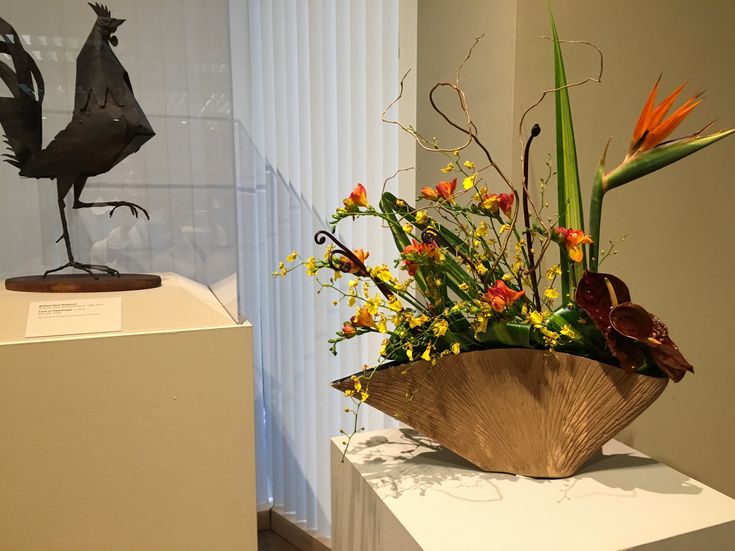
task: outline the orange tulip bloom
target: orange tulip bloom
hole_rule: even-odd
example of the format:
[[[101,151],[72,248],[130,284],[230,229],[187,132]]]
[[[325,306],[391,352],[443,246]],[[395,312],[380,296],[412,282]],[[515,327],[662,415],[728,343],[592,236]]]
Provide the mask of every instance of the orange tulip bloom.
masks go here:
[[[354,326],[353,326],[349,323],[345,322],[342,329],[342,334],[343,334],[345,338],[349,338],[353,337],[356,333],[356,330]]]
[[[367,306],[364,306],[359,309],[357,313],[351,320],[352,325],[356,327],[363,327],[377,329],[375,321],[372,315],[369,311]]]
[[[427,186],[423,188],[422,188],[421,192],[422,196],[426,199],[432,200],[436,200],[439,198],[439,194],[432,188],[428,186]]]
[[[582,230],[570,229],[560,227],[556,229],[558,234],[564,241],[569,258],[574,262],[581,262],[583,259],[583,251],[581,246],[590,244],[593,242],[591,236],[585,235]]]
[[[651,149],[657,146],[673,132],[685,118],[700,102],[701,93],[693,96],[671,114],[667,116],[669,110],[686,84],[681,85],[655,107],[656,94],[660,79],[660,76],[650,93],[636,124],[629,149],[628,156]]]
[[[513,205],[515,196],[510,193],[503,193],[499,194],[499,200],[498,204],[500,208],[507,217],[510,217],[511,215]]]
[[[457,178],[452,179],[454,180],[448,181],[442,181],[437,184],[435,188],[437,193],[444,199],[452,204],[454,201],[454,192],[456,188],[457,184]]]
[[[505,283],[501,280],[496,280],[496,284],[489,288],[483,296],[482,298],[485,302],[489,303],[493,310],[500,313],[513,304],[518,299],[525,294],[525,291],[515,291],[505,285]]]
[[[361,183],[358,183],[351,193],[350,196],[344,199],[343,202],[347,210],[355,210],[359,207],[368,207],[367,193],[364,187]]]
[[[484,210],[491,212],[493,214],[497,214],[499,208],[508,217],[510,218],[514,201],[514,194],[505,193],[497,194],[493,193],[491,194],[485,194],[480,203],[480,207]]]

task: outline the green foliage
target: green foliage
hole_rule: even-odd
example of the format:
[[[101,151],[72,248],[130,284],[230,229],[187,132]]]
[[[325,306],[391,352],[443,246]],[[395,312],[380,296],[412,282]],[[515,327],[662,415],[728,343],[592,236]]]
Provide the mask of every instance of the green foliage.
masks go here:
[[[559,225],[566,228],[584,230],[583,214],[576,148],[568,86],[561,47],[553,16],[550,12],[554,54],[556,125],[557,170]],[[561,275],[563,301],[572,301],[574,289],[584,270],[585,260],[580,263],[570,262],[566,255],[563,244],[560,244],[562,276]]]

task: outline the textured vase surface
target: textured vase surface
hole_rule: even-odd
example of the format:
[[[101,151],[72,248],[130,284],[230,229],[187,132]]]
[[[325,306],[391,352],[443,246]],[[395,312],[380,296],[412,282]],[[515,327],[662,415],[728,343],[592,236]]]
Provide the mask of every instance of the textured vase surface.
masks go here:
[[[381,368],[375,372],[369,382],[368,404],[416,429],[486,471],[509,473],[542,478],[561,478],[571,476],[606,442],[632,421],[662,393],[669,379],[625,373],[622,369],[579,356],[526,349],[495,349],[462,353],[442,358],[434,366],[424,361]],[[353,381],[348,377],[332,382],[333,387],[343,391],[352,388]]]

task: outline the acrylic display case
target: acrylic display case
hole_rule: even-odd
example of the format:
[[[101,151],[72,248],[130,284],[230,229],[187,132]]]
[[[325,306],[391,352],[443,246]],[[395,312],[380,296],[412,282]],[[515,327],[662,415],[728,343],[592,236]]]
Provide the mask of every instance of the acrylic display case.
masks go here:
[[[126,20],[115,33],[120,42],[113,50],[129,75],[135,95],[157,135],[105,174],[89,178],[82,196],[87,201],[126,200],[145,206],[151,219],[135,218],[128,209],[119,209],[110,217],[110,207],[72,210],[71,192],[66,203],[73,251],[79,261],[107,265],[124,272],[173,272],[213,288],[236,320],[238,222],[235,195],[235,129],[232,100],[232,73],[230,63],[229,2],[222,0],[205,3],[138,0],[111,5],[112,16]],[[33,1],[3,4],[0,15],[14,27],[43,75],[46,89],[42,109],[44,147],[70,121],[74,100],[77,56],[97,18],[85,1],[52,2]],[[0,163],[3,196],[0,211],[0,276],[4,278],[42,273],[67,261],[63,243],[56,243],[61,231],[54,180],[21,178],[15,166]],[[0,96],[10,96],[6,88],[0,82]]]

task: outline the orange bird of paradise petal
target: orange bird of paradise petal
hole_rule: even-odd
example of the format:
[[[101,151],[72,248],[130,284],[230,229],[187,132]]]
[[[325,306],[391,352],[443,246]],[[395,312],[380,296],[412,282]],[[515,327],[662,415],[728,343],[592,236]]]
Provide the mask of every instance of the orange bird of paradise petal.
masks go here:
[[[659,77],[650,93],[637,122],[633,134],[628,155],[630,156],[638,152],[642,152],[656,147],[673,132],[686,117],[700,102],[701,93],[694,95],[675,111],[667,116],[669,110],[683,89],[686,83],[682,84],[656,106],[654,106],[660,78]]]

